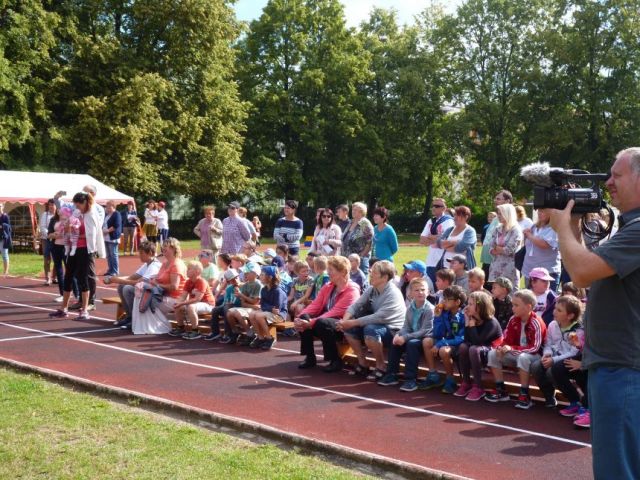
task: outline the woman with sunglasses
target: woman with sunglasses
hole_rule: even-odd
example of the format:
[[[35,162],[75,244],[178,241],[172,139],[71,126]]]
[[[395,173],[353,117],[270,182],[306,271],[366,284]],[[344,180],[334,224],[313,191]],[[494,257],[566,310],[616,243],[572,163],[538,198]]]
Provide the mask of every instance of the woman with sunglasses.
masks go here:
[[[342,230],[334,221],[334,215],[331,209],[325,208],[318,212],[319,213],[310,252],[317,255],[330,256],[339,255],[342,244]]]
[[[74,277],[81,295],[81,306],[78,320],[89,320],[88,308],[90,292],[89,285],[89,273],[95,270],[95,255],[105,258],[105,248],[102,230],[102,221],[98,217],[97,210],[93,208],[94,198],[90,193],[80,192],[75,194],[72,201],[77,211],[80,220],[79,235],[75,254],[68,257],[64,278],[63,299],[61,308],[48,315],[53,318],[67,318],[70,297],[73,287]]]

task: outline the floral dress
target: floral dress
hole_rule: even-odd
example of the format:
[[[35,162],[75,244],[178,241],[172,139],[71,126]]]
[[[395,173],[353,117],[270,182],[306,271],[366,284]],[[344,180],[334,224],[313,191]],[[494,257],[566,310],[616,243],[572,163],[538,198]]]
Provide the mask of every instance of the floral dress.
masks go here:
[[[352,220],[350,227],[347,228],[343,235],[342,250],[342,255],[345,256],[355,253],[362,257],[362,253],[367,247],[371,245],[374,233],[373,226],[369,220],[364,216],[352,230],[351,226],[355,220]]]
[[[516,288],[519,284],[520,274],[516,268],[515,263],[515,254],[522,245],[523,237],[523,233],[519,226],[515,226],[510,230],[504,233],[504,227],[500,224],[495,231],[491,241],[490,248],[492,249],[499,246],[504,248],[503,253],[499,254],[493,256],[493,260],[490,265],[488,282],[492,282],[499,277],[505,277],[509,279]]]

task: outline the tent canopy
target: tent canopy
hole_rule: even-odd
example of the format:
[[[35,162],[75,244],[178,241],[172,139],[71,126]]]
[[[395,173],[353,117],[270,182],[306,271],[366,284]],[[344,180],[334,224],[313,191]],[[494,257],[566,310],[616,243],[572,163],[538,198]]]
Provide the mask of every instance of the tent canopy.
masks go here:
[[[62,197],[63,201],[70,202],[75,193],[80,192],[87,185],[93,185],[97,188],[96,202],[104,204],[111,199],[118,204],[128,203],[134,199],[100,182],[89,175],[83,174],[73,174],[17,171],[0,171],[0,202],[17,203],[34,205],[46,203],[48,199],[53,197],[59,191],[66,191],[67,195]]]

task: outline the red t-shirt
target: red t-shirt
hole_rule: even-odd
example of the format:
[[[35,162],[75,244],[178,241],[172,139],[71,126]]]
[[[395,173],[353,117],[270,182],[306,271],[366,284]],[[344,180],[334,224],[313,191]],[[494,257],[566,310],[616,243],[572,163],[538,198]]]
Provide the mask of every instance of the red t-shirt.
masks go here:
[[[202,293],[204,293],[200,301],[211,305],[215,305],[216,301],[212,294],[210,287],[207,281],[203,278],[199,276],[194,283],[189,279],[185,282],[183,291],[189,293],[189,299],[193,299],[196,295],[195,291]]]
[[[81,218],[80,221],[79,234],[77,244],[77,248],[86,248],[87,246],[86,232],[84,218]]]

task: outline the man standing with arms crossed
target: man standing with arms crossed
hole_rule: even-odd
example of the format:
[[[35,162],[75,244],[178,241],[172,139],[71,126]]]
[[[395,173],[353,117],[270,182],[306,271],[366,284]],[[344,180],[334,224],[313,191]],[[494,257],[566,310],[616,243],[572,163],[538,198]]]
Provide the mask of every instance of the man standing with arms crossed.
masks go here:
[[[580,230],[580,216],[571,214],[574,202],[570,201],[564,210],[552,210],[550,224],[558,234],[560,249],[564,264],[574,283],[579,287],[591,287],[584,319],[586,336],[582,365],[588,372],[589,404],[590,405],[594,479],[640,479],[640,345],[640,252],[640,147],[620,151],[611,169],[611,176],[606,183],[614,206],[620,210],[619,230],[612,238],[591,252],[583,245]]]
[[[420,237],[420,245],[429,246],[429,252],[426,261],[427,270],[426,272],[433,285],[435,285],[436,279],[436,266],[444,253],[444,250],[437,247],[436,243],[443,232],[454,226],[453,218],[445,213],[447,205],[443,198],[433,198],[431,209],[433,216],[427,222]],[[445,267],[449,266],[445,264]]]

